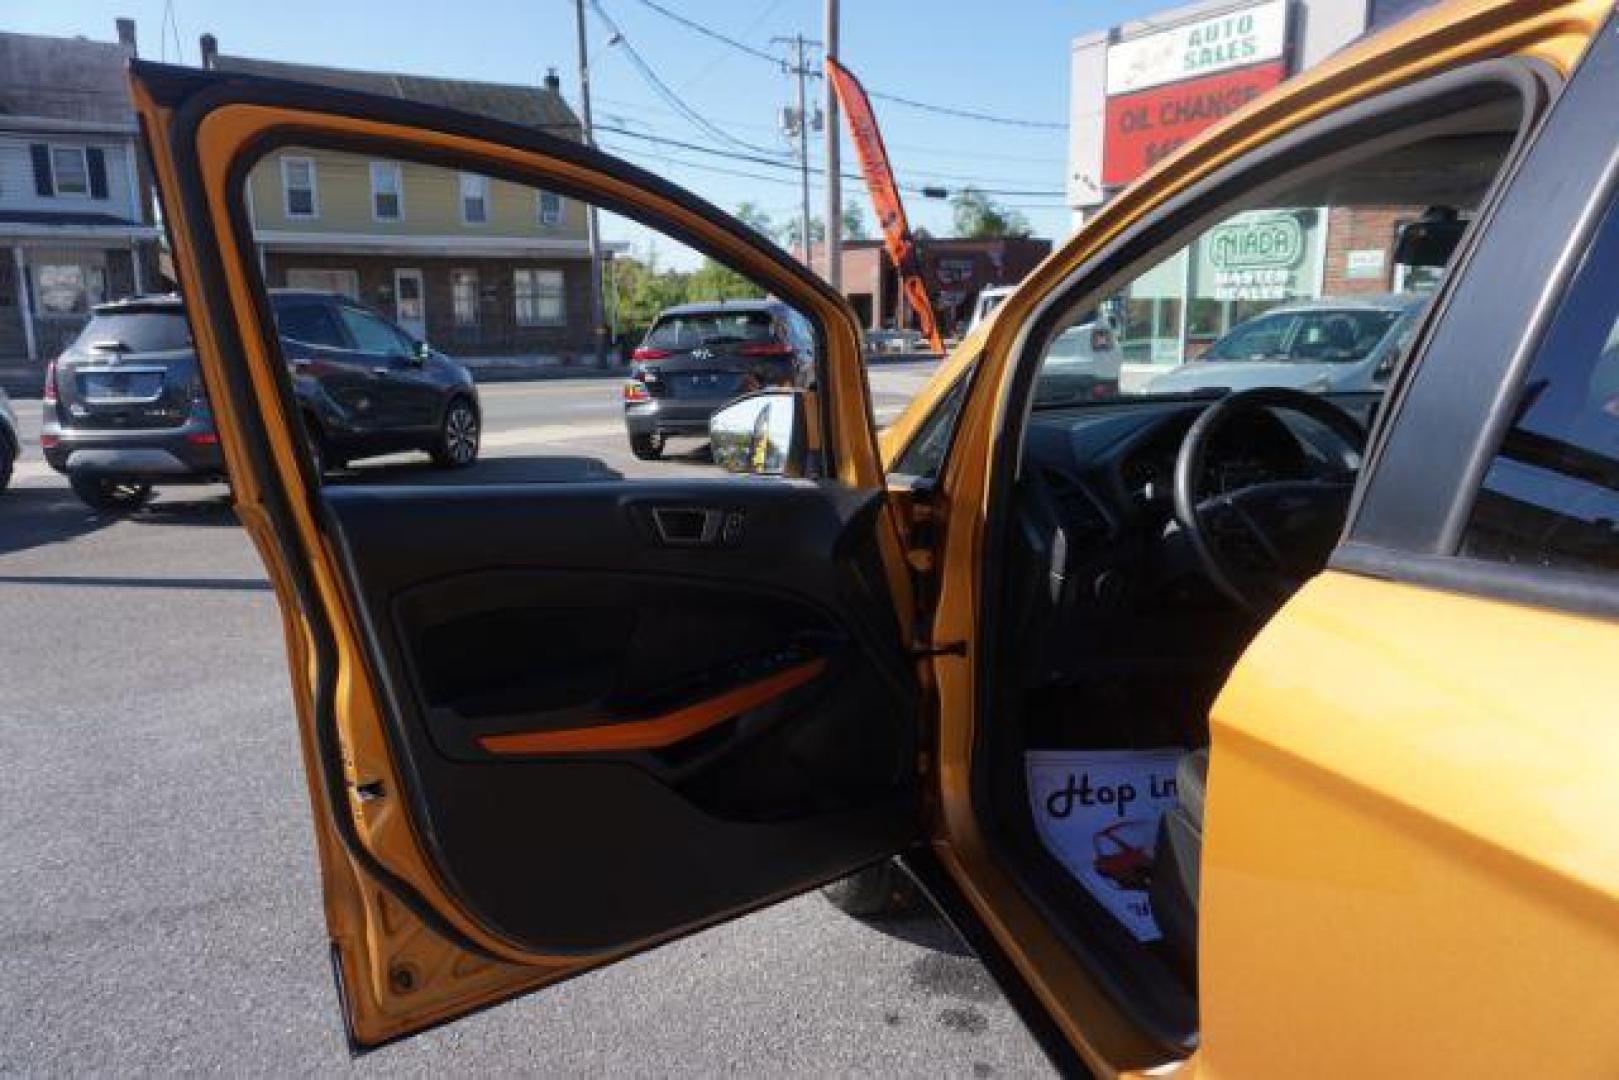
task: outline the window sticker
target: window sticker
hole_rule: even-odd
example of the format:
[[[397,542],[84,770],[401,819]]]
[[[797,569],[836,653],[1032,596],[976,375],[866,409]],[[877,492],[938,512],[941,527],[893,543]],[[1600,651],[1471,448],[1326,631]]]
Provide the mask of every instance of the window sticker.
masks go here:
[[[1141,941],[1158,940],[1162,935],[1152,915],[1149,893],[1160,816],[1177,803],[1176,768],[1185,751],[1179,748],[1119,751],[1029,751],[1026,755],[1026,779],[1036,826],[1042,842],[1099,903]]]

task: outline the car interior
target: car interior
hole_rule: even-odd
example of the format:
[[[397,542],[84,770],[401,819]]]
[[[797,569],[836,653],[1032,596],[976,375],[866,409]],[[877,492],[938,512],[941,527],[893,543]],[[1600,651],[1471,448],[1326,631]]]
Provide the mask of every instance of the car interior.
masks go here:
[[[1274,386],[1235,394],[1138,394],[1087,403],[1042,395],[1037,370],[1049,346],[1078,315],[1048,314],[1029,331],[1015,388],[1028,402],[1023,429],[1001,491],[1004,530],[986,545],[984,638],[997,644],[981,709],[974,801],[1003,863],[1076,952],[1151,1035],[1182,1052],[1197,1040],[1197,900],[1211,704],[1242,651],[1293,591],[1324,566],[1345,521],[1359,463],[1381,406],[1381,393],[1319,394]],[[1170,255],[1240,212],[1307,207],[1406,207],[1418,219],[1470,217],[1480,213],[1525,121],[1525,97],[1500,83],[1476,87],[1461,104],[1438,110],[1430,100],[1396,124],[1386,117],[1355,139],[1332,138],[1319,153],[1261,183],[1237,181],[1186,212],[1171,234],[1125,255],[1099,292],[1089,276],[1056,306],[1077,313],[1093,309],[1100,296],[1119,296]],[[1463,249],[1458,228],[1445,243],[1428,242],[1420,257],[1441,265]],[[941,453],[937,429],[918,433]]]

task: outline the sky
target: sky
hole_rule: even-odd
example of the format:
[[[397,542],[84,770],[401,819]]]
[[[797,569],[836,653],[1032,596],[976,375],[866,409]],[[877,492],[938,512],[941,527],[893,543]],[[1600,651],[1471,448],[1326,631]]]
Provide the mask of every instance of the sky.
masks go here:
[[[995,197],[1025,214],[1037,235],[1061,238],[1071,230],[1062,194],[1065,169],[1069,42],[1073,37],[1174,5],[1168,0],[1026,0],[988,5],[981,0],[842,0],[841,59],[871,90],[947,107],[1059,127],[1015,126],[940,115],[878,99],[873,103],[900,183],[1032,192]],[[578,93],[574,0],[397,0],[387,5],[341,0],[0,0],[0,30],[114,40],[114,18],[134,17],[143,57],[197,64],[199,34],[215,33],[223,53],[278,60],[534,85],[554,66],[572,104]],[[588,14],[594,112],[597,124],[738,154],[777,158],[793,151],[779,129],[779,112],[796,96],[795,82],[770,63],[703,36],[638,0],[594,0],[656,76],[711,129],[682,116],[651,85],[597,15]],[[797,172],[602,130],[598,143],[734,212],[744,200],[762,208],[778,225],[798,213]],[[823,0],[653,0],[766,54],[787,55],[775,37],[823,35]],[[912,194],[905,201],[911,223],[939,236],[953,233],[949,203]],[[845,180],[843,197],[861,202],[868,224],[874,219],[862,184]],[[824,209],[825,193],[815,179],[811,196],[813,213]],[[844,171],[858,171],[845,135]],[[819,167],[824,150],[812,139],[811,162]]]

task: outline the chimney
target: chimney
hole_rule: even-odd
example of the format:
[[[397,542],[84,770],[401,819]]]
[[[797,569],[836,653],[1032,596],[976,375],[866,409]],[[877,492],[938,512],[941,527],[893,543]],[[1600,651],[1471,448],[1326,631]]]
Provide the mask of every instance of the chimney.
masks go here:
[[[130,18],[116,18],[115,23],[118,42],[127,47],[132,56],[138,56],[136,33],[136,22]]]
[[[212,69],[216,67],[218,52],[217,38],[212,33],[204,33],[199,40],[201,66],[206,69]]]
[[[560,79],[556,67],[549,67],[544,78],[544,88],[551,93],[560,95],[561,85]]]

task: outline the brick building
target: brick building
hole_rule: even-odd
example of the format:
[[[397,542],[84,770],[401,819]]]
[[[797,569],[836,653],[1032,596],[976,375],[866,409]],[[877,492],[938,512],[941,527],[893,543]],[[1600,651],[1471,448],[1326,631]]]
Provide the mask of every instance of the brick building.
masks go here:
[[[1051,240],[1032,238],[988,238],[982,239],[921,237],[917,243],[925,280],[936,299],[936,313],[942,333],[947,337],[965,328],[979,292],[986,286],[1017,284],[1051,252]],[[867,330],[916,329],[916,318],[906,308],[893,265],[880,240],[845,240],[842,249],[842,288]],[[817,251],[817,262],[825,263]]]

